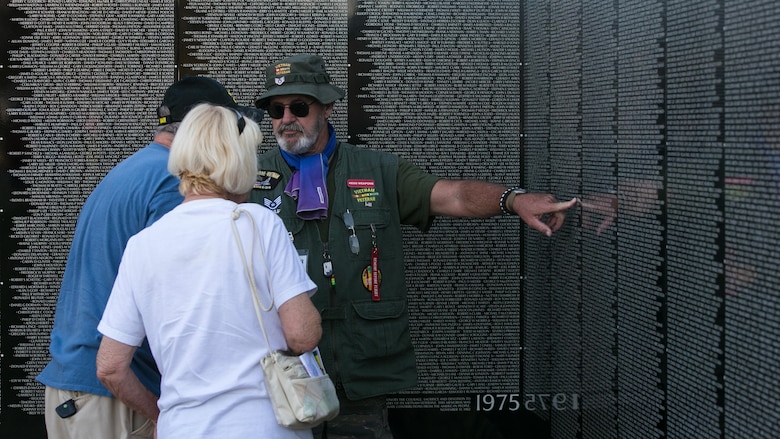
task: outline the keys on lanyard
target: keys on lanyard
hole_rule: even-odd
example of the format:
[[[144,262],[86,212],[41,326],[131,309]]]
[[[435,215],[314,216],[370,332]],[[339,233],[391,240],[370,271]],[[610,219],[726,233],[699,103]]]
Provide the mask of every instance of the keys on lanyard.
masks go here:
[[[324,255],[323,266],[323,275],[327,277],[329,277],[333,275],[333,269],[332,262],[329,255],[327,253]]]
[[[333,267],[331,258],[328,249],[327,244],[323,244],[323,264],[322,262],[323,270],[323,274],[325,277],[329,277],[333,276]]]
[[[323,275],[329,278],[331,287],[335,287],[335,277],[332,262],[326,245],[323,252]]]

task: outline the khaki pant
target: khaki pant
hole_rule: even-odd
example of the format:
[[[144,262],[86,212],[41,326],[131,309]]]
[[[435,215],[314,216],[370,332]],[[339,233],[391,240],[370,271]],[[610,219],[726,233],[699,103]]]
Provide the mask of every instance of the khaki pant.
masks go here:
[[[48,439],[83,439],[87,438],[116,439],[152,439],[154,435],[154,426],[152,422],[143,416],[131,410],[117,399],[81,392],[69,391],[52,388],[47,386],[45,393],[45,421],[48,435]],[[61,418],[55,411],[55,407],[73,398],[78,411],[72,416],[67,418]]]

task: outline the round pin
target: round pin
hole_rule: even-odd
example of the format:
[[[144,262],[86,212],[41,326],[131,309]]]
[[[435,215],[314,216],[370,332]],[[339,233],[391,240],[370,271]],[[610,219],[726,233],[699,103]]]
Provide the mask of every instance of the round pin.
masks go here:
[[[370,264],[363,269],[361,276],[363,285],[368,291],[373,291],[373,279],[372,270]],[[382,285],[381,284],[381,270],[377,270],[378,272],[378,284]]]

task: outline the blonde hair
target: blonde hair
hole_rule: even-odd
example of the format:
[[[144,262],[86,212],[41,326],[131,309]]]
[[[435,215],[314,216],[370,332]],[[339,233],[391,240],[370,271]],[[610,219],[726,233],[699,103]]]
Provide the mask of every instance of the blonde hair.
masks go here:
[[[235,109],[203,103],[195,107],[188,112],[177,131],[171,146],[168,167],[170,173],[180,178],[179,191],[184,196],[189,195],[217,194],[223,196],[230,194],[242,195],[248,193],[252,188],[256,180],[257,168],[257,146],[262,142],[263,136],[257,123],[242,115]],[[245,125],[239,135],[241,119]]]

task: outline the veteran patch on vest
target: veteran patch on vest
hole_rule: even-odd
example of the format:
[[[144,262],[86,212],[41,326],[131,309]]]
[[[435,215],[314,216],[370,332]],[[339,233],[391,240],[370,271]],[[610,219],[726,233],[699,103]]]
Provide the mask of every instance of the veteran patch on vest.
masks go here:
[[[352,196],[358,203],[362,203],[367,207],[372,207],[377,200],[380,194],[376,189],[374,180],[364,179],[350,179],[346,182],[348,187],[352,192]]]
[[[265,170],[259,170],[257,173],[257,179],[254,185],[253,184],[253,189],[266,190],[272,190],[278,185],[281,180],[281,174],[275,171]]]

